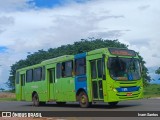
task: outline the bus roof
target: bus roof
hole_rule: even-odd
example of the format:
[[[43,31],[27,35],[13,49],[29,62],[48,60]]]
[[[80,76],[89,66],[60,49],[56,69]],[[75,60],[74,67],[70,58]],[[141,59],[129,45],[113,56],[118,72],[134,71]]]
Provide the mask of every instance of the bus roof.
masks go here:
[[[74,58],[74,55],[65,55],[61,56],[54,58],[42,61],[41,64],[48,64],[56,62],[60,62],[65,60],[69,60]]]
[[[18,71],[27,70],[28,69],[40,67],[45,65],[53,63],[60,62],[73,59],[75,57],[72,55],[65,55],[58,57],[46,60],[43,61],[39,64],[37,64],[26,67],[16,70]]]
[[[65,55],[50,59],[46,60],[43,61],[39,64],[34,65],[19,69],[16,71],[24,70],[32,68],[34,68],[46,65],[48,64],[60,62],[70,60],[75,58],[73,57],[78,58],[81,56],[92,55],[99,53],[107,54],[110,55],[114,55],[113,53],[119,54],[119,56],[123,56],[122,53],[124,54],[124,50],[126,53],[126,50],[132,52],[134,52],[133,50],[130,50],[126,48],[127,49],[123,48],[117,48],[113,47],[109,47],[107,48],[102,48],[94,50],[84,53],[82,53],[74,55]],[[116,50],[114,52],[112,51],[111,53],[111,50],[110,49]],[[121,52],[117,52],[118,50],[123,51]],[[135,55],[134,57],[136,57],[136,53],[135,51]],[[123,55],[126,56],[128,55]]]
[[[99,49],[98,49],[87,52],[87,55],[91,55],[99,53],[107,53],[108,52],[108,48],[101,48]]]
[[[121,48],[110,47],[106,48],[102,48],[94,50],[87,52],[87,55],[92,55],[100,53],[105,54],[112,56],[120,56],[133,57],[137,57],[137,55],[135,51],[133,50],[132,50],[125,48]]]

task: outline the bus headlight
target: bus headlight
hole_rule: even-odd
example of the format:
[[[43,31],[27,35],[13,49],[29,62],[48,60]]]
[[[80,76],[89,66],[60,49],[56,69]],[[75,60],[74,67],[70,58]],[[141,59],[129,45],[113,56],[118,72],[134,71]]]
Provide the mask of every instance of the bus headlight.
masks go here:
[[[118,91],[114,88],[113,91],[116,92]]]

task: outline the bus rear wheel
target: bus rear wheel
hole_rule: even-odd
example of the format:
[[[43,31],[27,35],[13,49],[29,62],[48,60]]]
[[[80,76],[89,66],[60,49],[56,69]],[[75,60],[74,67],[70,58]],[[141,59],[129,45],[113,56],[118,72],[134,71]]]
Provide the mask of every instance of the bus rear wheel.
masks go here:
[[[117,102],[109,102],[109,104],[108,102],[109,106],[113,107],[117,105],[119,103]]]
[[[37,93],[35,93],[32,98],[33,106],[37,106],[35,107],[39,106],[40,102],[39,103],[39,98]]]
[[[91,104],[88,99],[88,97],[86,93],[84,92],[80,92],[79,97],[79,101],[80,107],[85,108],[89,107]]]

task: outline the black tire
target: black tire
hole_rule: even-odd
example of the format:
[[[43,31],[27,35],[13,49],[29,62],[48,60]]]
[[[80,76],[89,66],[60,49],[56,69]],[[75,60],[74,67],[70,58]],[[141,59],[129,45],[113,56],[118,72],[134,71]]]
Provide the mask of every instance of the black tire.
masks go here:
[[[47,104],[45,103],[47,102],[39,102],[39,105],[43,105],[42,106]]]
[[[37,93],[35,93],[32,98],[33,106],[39,107],[38,106],[40,105],[39,98]]]
[[[58,105],[62,106],[66,104],[66,102],[56,102],[57,104]]]
[[[117,105],[119,103],[117,102],[109,102],[109,104],[108,102],[109,106],[113,107]]]
[[[91,105],[91,101],[90,103],[87,95],[84,91],[82,92],[80,92],[79,97],[79,101],[80,107],[85,108],[89,107]]]

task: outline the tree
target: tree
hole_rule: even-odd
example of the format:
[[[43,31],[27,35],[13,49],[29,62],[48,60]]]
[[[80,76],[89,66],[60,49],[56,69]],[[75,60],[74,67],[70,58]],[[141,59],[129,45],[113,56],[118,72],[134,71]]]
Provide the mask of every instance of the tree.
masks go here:
[[[155,72],[156,74],[160,75],[160,66]],[[159,81],[160,79],[160,78],[158,79]]]
[[[122,43],[121,43],[117,40],[108,40],[100,39],[91,38],[87,39],[80,39],[82,40],[78,42],[74,42],[74,44],[71,44],[63,45],[57,48],[51,48],[46,51],[42,50],[39,50],[39,51],[32,54],[29,54],[25,60],[20,60],[11,66],[10,75],[7,84],[11,89],[14,89],[15,87],[15,81],[14,83],[15,78],[16,70],[24,67],[40,63],[41,62],[44,60],[53,58],[64,55],[72,55],[84,52],[87,52],[95,49],[108,47],[125,48],[126,48],[127,50],[128,46]],[[141,56],[139,55],[141,59],[140,59],[142,63],[143,68],[143,72],[144,82],[146,83],[150,81],[150,76],[148,76],[148,70],[145,66],[145,62]]]
[[[2,91],[6,90],[4,88],[0,88],[0,91],[4,92]]]
[[[15,90],[15,76],[14,75],[10,75],[7,82],[6,81],[6,85],[12,90]],[[15,70],[15,72],[16,72],[16,71]],[[11,73],[10,72],[10,74],[11,74]]]
[[[147,86],[152,79],[151,78],[148,74],[149,73],[147,67],[145,66],[145,62],[146,63],[143,59],[139,54],[138,52],[139,59],[140,57],[140,62],[142,66],[142,75],[144,86]]]

